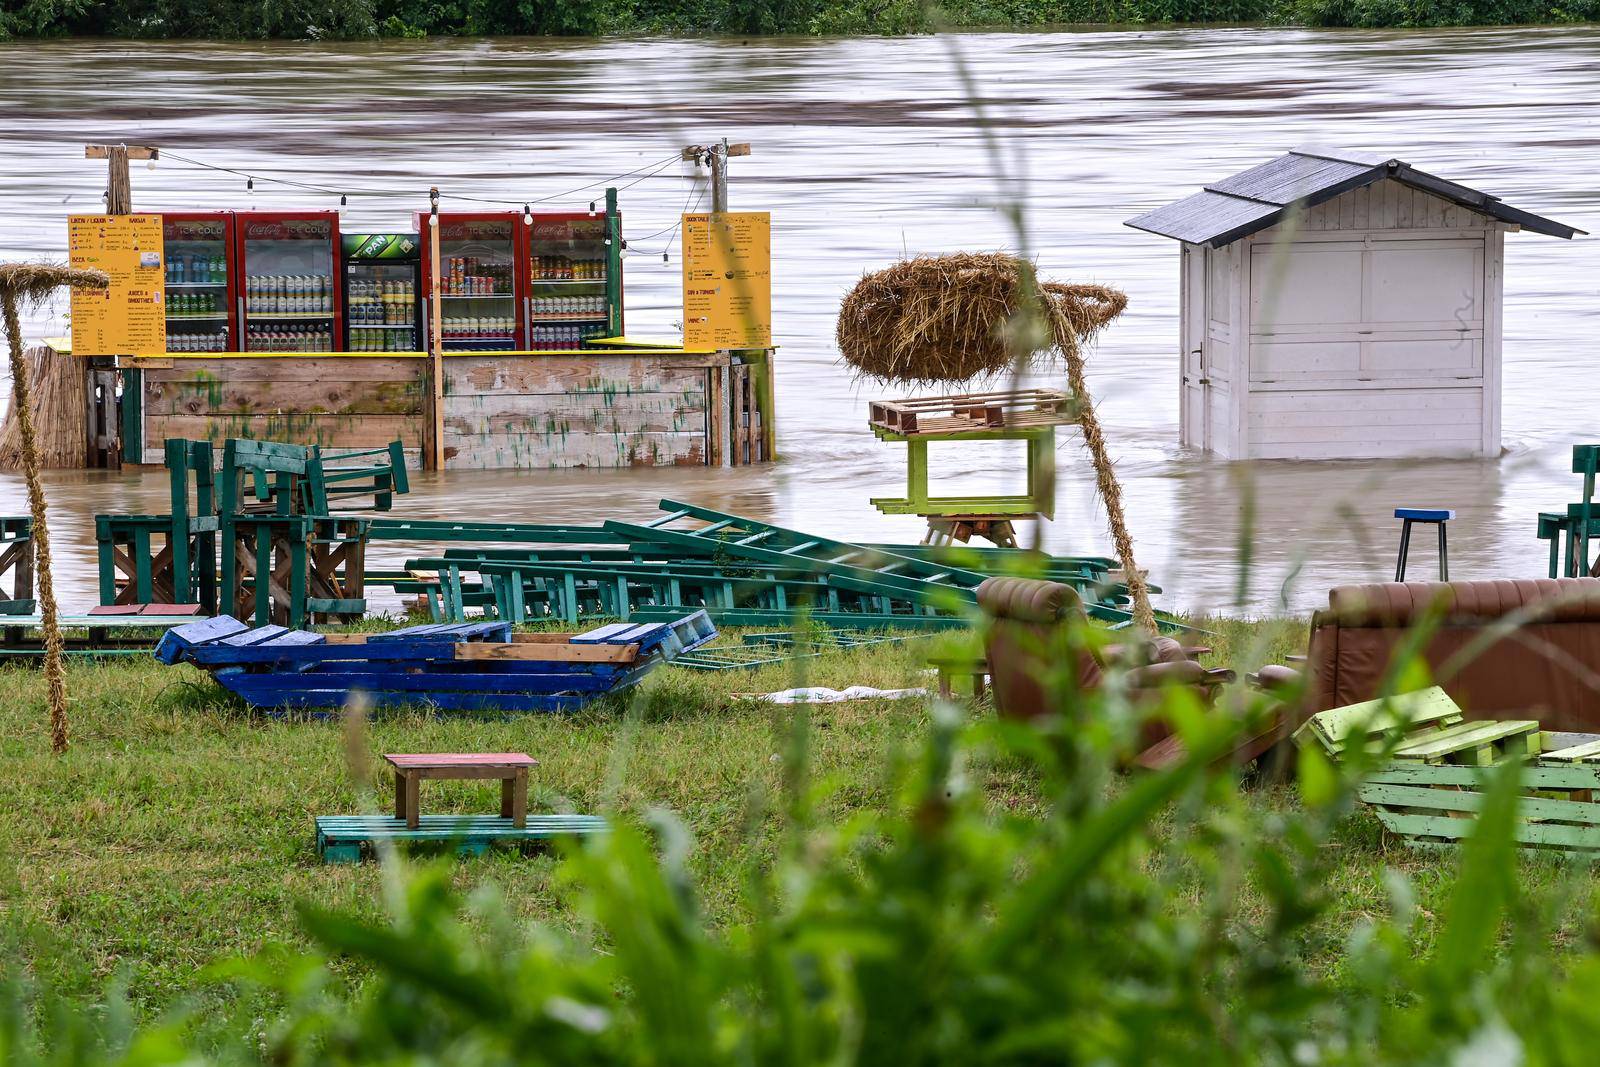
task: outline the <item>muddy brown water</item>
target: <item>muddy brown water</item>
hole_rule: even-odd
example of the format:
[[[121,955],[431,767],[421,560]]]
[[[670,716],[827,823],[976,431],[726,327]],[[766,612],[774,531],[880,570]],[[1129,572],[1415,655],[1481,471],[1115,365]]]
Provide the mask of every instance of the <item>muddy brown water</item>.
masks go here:
[[[66,213],[98,211],[105,172],[81,157],[84,141],[149,142],[208,163],[381,198],[352,197],[341,224],[350,231],[403,229],[434,183],[449,194],[581,208],[602,190],[572,187],[646,167],[623,180],[629,333],[670,337],[677,333],[679,269],[673,223],[704,194],[679,163],[651,173],[681,145],[721,136],[753,142],[755,155],[733,161],[732,206],[773,212],[780,464],[739,470],[523,471],[419,476],[406,515],[536,521],[648,517],[661,497],[687,499],[846,539],[918,540],[919,519],[878,516],[867,499],[898,489],[903,455],[866,431],[865,401],[892,391],[858,384],[835,361],[831,327],[840,296],[860,273],[909,253],[1019,246],[999,204],[1019,203],[1045,276],[1121,285],[1132,305],[1095,351],[1090,370],[1121,472],[1140,554],[1173,608],[1264,611],[1315,606],[1330,584],[1392,574],[1397,504],[1451,506],[1453,577],[1537,576],[1546,566],[1534,516],[1576,497],[1567,446],[1600,435],[1593,398],[1600,346],[1600,242],[1513,235],[1506,243],[1503,458],[1491,461],[1224,464],[1177,446],[1177,246],[1121,226],[1123,219],[1292,147],[1315,144],[1383,151],[1587,230],[1600,230],[1600,33],[1584,28],[1381,33],[1243,29],[974,34],[894,40],[562,41],[528,40],[258,45],[81,41],[0,45],[0,257],[64,255]],[[64,603],[84,607],[94,597],[93,514],[163,509],[164,479],[59,471],[48,478]],[[338,197],[205,170],[170,159],[132,172],[136,209],[338,207]],[[1082,447],[1067,433],[1059,445],[1060,506],[1044,542],[1055,551],[1105,553],[1108,544]],[[1015,484],[1012,452],[949,446],[934,458],[941,485],[980,491]],[[0,514],[26,511],[20,477],[0,474]],[[64,331],[58,307],[30,318],[30,337]],[[1419,538],[1412,576],[1433,572],[1432,540]],[[379,563],[405,557],[398,544],[375,554]]]

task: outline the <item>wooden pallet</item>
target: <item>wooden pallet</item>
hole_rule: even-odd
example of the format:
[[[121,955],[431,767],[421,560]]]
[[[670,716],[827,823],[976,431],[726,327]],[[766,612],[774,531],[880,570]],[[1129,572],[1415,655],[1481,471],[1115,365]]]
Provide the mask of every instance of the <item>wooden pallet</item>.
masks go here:
[[[1384,828],[1416,846],[1454,845],[1470,835],[1486,796],[1489,767],[1396,762],[1376,771],[1358,788],[1358,798],[1371,806]],[[1582,762],[1548,766],[1541,763],[1521,769],[1523,793],[1512,835],[1520,846],[1590,853],[1600,851],[1600,804],[1589,801],[1600,786],[1600,765]]]
[[[1294,734],[1298,744],[1319,746],[1338,759],[1360,746],[1369,751],[1389,751],[1392,760],[1366,777],[1356,795],[1371,808],[1385,829],[1417,847],[1451,846],[1470,836],[1485,800],[1489,769],[1507,762],[1521,763],[1522,795],[1513,834],[1519,846],[1586,852],[1600,851],[1600,803],[1593,803],[1596,788],[1600,790],[1600,738],[1541,754],[1540,723],[1530,720],[1468,721],[1441,688],[1433,688],[1326,711],[1312,717]]]
[[[1023,389],[878,401],[869,404],[869,422],[872,427],[905,436],[934,436],[996,429],[1056,426],[1076,421],[1071,395],[1053,390]]]
[[[431,624],[371,635],[322,635],[274,625],[252,628],[227,615],[175,628],[162,637],[155,658],[166,664],[186,662],[211,672],[219,684],[261,710],[344,708],[358,692],[375,707],[431,707],[448,711],[541,712],[576,710],[600,695],[632,686],[656,666],[715,638],[716,630],[702,612],[660,622],[612,624],[584,634],[512,634],[509,622]]]
[[[607,821],[599,816],[566,814],[528,815],[523,828],[514,827],[510,818],[485,815],[423,815],[416,829],[408,828],[404,819],[378,815],[320,816],[316,818],[316,847],[320,859],[326,863],[354,863],[372,855],[379,840],[402,846],[430,845],[451,847],[459,855],[484,855],[493,844],[526,845],[543,843],[562,838],[580,838],[605,832],[609,829]]]

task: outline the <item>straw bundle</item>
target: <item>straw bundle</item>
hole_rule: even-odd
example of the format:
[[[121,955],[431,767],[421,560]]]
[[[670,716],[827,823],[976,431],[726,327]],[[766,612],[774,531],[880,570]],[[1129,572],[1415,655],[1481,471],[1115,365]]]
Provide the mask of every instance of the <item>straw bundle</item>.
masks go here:
[[[20,323],[19,305],[43,300],[58,287],[66,285],[103,289],[109,285],[109,275],[99,270],[76,270],[52,264],[22,264],[0,265],[0,308],[9,347],[9,362],[13,380],[10,416],[16,423],[29,498],[37,563],[38,593],[46,651],[45,663],[52,749],[60,755],[68,748],[67,700],[58,613],[54,592],[46,507],[39,475],[39,451],[35,433],[34,400]]]
[[[936,257],[922,256],[864,276],[842,302],[835,336],[843,359],[867,376],[903,383],[963,382],[1020,368],[1036,358],[1073,352],[1124,311],[1128,300],[1123,293],[1105,286],[1035,283],[1033,264],[1005,253],[964,253]],[[1029,331],[1030,323],[1043,328]]]

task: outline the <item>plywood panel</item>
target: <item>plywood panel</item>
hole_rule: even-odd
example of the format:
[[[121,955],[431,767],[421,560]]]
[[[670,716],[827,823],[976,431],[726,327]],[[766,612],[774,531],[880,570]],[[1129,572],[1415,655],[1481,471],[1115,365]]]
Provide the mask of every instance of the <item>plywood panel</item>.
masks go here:
[[[1468,374],[1475,377],[1482,373],[1481,339],[1460,337],[1453,339],[1412,340],[1400,339],[1374,340],[1367,346],[1363,369],[1377,373],[1394,373],[1415,376],[1431,373],[1457,375]]]
[[[516,395],[448,397],[444,413],[446,433],[472,435],[521,433],[559,438],[578,433],[704,432],[706,425],[705,393],[676,394],[642,393],[626,395],[590,394],[548,395]]]
[[[1207,313],[1210,320],[1226,325],[1231,323],[1231,309],[1232,303],[1230,259],[1231,249],[1209,249],[1205,251],[1207,270]]]
[[[1312,421],[1321,421],[1323,417],[1357,409],[1393,412],[1444,410],[1469,413],[1478,411],[1481,388],[1474,385],[1447,389],[1383,389],[1358,391],[1344,390],[1306,390],[1258,393],[1253,395],[1252,418],[1263,416],[1290,415]]]
[[[193,375],[178,381],[145,380],[144,409],[147,415],[281,414],[285,413],[345,415],[420,414],[424,400],[422,385],[417,379],[389,381],[353,381],[333,375],[323,380],[273,379],[269,380],[239,379],[232,376]]]
[[[210,378],[231,382],[254,381],[386,381],[419,380],[425,369],[426,360],[379,357],[253,357],[242,355],[232,355],[219,359],[173,358],[171,368],[145,370],[147,381],[186,381]]]
[[[452,395],[519,393],[563,394],[579,391],[618,394],[703,389],[705,379],[704,360],[682,357],[620,356],[538,356],[516,357],[495,356],[451,358],[445,361],[445,394]]]
[[[1461,241],[1429,242],[1423,249],[1392,241],[1373,249],[1370,256],[1370,323],[1379,324],[1394,322],[1453,321],[1464,327],[1480,328],[1483,314],[1482,291],[1482,239],[1470,239]]]
[[[1359,245],[1342,243],[1294,244],[1286,247],[1254,246],[1251,267],[1251,329],[1256,332],[1268,331],[1276,325],[1350,324],[1362,321],[1362,250]]]
[[[1251,381],[1274,380],[1289,378],[1321,378],[1354,376],[1361,371],[1361,344],[1357,342],[1329,342],[1312,339],[1305,342],[1252,343],[1251,348]]]
[[[627,434],[576,434],[560,440],[527,434],[446,435],[446,469],[483,469],[569,467],[627,467],[705,464],[705,433],[639,433]]]
[[[219,442],[232,437],[251,438],[338,447],[378,447],[400,438],[407,447],[416,447],[421,440],[422,420],[415,416],[389,415],[225,415],[214,416],[174,414],[147,417],[145,425],[146,451],[159,448],[167,438],[175,437]]]

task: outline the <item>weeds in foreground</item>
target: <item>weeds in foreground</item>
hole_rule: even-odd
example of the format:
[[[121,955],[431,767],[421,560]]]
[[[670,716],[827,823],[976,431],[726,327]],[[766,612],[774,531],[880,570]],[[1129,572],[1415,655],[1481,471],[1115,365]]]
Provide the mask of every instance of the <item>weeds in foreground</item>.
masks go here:
[[[391,868],[385,909],[300,906],[309,951],[276,948],[209,968],[209,980],[267,990],[279,1009],[225,1024],[177,1015],[136,1027],[114,991],[100,1012],[71,1011],[45,993],[26,1001],[13,978],[0,1043],[7,1062],[536,1063],[585,1064],[1284,1063],[1588,1062],[1590,1006],[1600,989],[1600,957],[1587,942],[1552,956],[1550,900],[1521,888],[1510,832],[1516,801],[1514,776],[1501,774],[1424,943],[1414,887],[1396,871],[1381,872],[1368,915],[1347,930],[1336,967],[1325,966],[1354,779],[1326,761],[1301,765],[1298,808],[1262,813],[1213,762],[1232,742],[1233,718],[1202,712],[1175,692],[1157,710],[1128,706],[1115,689],[1078,691],[1061,678],[1060,714],[1039,725],[973,718],[938,705],[920,743],[891,769],[894,801],[838,816],[830,798],[839,785],[816,775],[812,717],[802,705],[780,713],[775,734],[779,774],[750,783],[741,824],[777,825],[770,847],[745,854],[739,920],[710,923],[685,822],[662,810],[619,819],[613,835],[561,857],[555,883],[576,909],[571,924],[525,923],[492,883],[463,898],[444,867]],[[1114,770],[1151,712],[1177,723],[1192,756],[1172,771],[1121,779]],[[996,781],[1015,803],[997,803]]]

